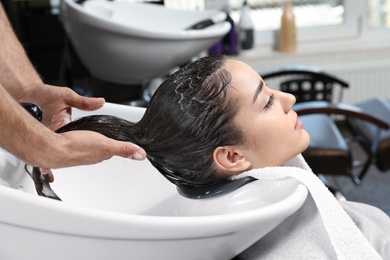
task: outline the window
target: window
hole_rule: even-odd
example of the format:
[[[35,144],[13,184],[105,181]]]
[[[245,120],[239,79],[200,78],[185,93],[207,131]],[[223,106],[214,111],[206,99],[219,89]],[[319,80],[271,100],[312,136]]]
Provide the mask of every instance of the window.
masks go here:
[[[297,39],[299,42],[331,40],[355,37],[359,36],[363,31],[367,31],[375,29],[390,29],[390,0],[292,0],[297,30]],[[278,29],[280,25],[280,19],[282,12],[282,7],[285,0],[246,0],[252,9],[251,16],[255,25],[257,45],[268,45],[274,42],[275,33]],[[228,0],[230,4],[230,13],[233,19],[238,22],[240,15],[243,0]]]
[[[309,1],[305,0],[296,0],[292,2],[294,6],[294,13],[296,17],[296,26],[299,28],[303,28],[323,26],[340,25],[344,23],[344,4],[342,0],[328,1],[319,1],[313,0]],[[275,30],[279,28],[280,20],[279,18],[282,14],[282,8],[284,0],[269,1],[265,0],[249,0],[246,2],[251,6],[252,12],[252,17],[256,26],[256,30],[260,31],[271,30]],[[239,18],[242,0],[231,0],[230,2],[231,9],[236,19]]]
[[[294,0],[293,3],[293,10],[295,17],[295,21],[297,29],[297,41],[310,41],[344,37],[350,37],[358,35],[359,29],[359,18],[356,12],[356,0]],[[256,45],[268,45],[274,42],[275,33],[278,29],[280,25],[280,18],[282,14],[282,9],[284,0],[271,1],[265,0],[249,0],[248,3],[251,7],[252,12],[251,15],[255,25],[256,33]],[[235,21],[239,21],[240,11],[240,0],[231,0],[231,13],[232,17]]]

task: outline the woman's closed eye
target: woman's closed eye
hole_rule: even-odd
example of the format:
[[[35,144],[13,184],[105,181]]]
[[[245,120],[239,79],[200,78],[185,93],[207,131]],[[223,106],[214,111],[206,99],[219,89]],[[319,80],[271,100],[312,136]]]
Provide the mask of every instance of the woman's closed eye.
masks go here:
[[[271,107],[272,106],[274,101],[274,97],[272,93],[269,97],[269,99],[267,103],[264,107],[263,109],[267,109]]]

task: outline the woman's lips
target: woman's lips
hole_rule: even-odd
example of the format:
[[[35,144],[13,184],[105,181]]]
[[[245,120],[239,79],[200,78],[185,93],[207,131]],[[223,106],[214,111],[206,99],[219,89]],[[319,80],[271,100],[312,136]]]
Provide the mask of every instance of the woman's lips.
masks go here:
[[[303,128],[303,124],[297,117],[297,120],[295,126],[295,130],[298,130]]]

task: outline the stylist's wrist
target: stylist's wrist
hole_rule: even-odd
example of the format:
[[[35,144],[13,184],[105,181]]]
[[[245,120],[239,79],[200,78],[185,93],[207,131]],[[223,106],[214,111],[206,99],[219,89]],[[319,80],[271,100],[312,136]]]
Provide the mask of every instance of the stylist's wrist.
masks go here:
[[[25,101],[31,102],[30,97],[31,93],[39,92],[42,96],[42,91],[40,91],[41,87],[45,84],[44,83],[39,77],[35,78],[30,80],[31,81],[26,81],[20,82],[16,84],[10,85],[12,84],[6,84],[9,86],[4,86],[14,99],[20,102]]]

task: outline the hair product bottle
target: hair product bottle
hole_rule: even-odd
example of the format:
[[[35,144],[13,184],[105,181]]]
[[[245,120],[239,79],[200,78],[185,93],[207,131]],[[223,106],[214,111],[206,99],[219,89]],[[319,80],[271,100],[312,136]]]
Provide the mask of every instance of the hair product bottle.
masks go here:
[[[205,2],[206,4],[206,9],[211,9],[220,10],[226,13],[227,17],[226,16],[226,21],[230,22],[231,27],[230,31],[221,39],[210,48],[208,53],[211,55],[220,54],[235,55],[238,53],[237,46],[238,36],[236,31],[237,29],[235,24],[229,13],[230,13],[230,5],[228,0],[221,1],[209,0]]]
[[[247,1],[245,0],[243,6],[240,19],[239,22],[239,40],[241,48],[241,49],[245,50],[253,48],[254,44],[254,25],[252,19],[250,15],[250,7],[247,3]]]
[[[292,4],[291,0],[287,0],[284,5],[283,12],[281,18],[281,24],[279,34],[279,50],[283,52],[295,52],[296,50],[296,32],[295,19],[294,14],[292,8]]]
[[[233,20],[229,14],[229,11],[226,11],[227,16],[226,20],[231,24],[231,28],[229,32],[223,39],[223,53],[229,55],[235,55],[238,53],[237,46],[237,35],[236,28],[235,24]]]

